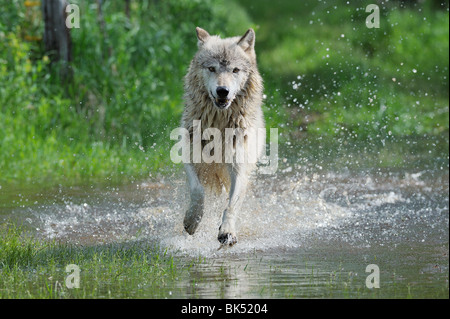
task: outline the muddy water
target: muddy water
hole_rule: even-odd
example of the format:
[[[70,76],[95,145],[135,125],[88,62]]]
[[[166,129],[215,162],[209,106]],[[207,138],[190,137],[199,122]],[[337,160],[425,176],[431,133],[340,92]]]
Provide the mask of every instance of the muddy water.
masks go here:
[[[345,151],[346,156],[324,161],[316,154],[306,156],[304,147],[286,151],[286,157],[281,157],[279,171],[274,175],[258,176],[251,186],[238,221],[238,243],[234,248],[218,250],[217,232],[227,196],[209,197],[207,210],[200,226],[194,236],[187,235],[182,228],[183,215],[188,203],[188,195],[183,174],[114,187],[58,187],[45,190],[27,189],[1,189],[0,220],[13,220],[25,224],[39,236],[86,245],[103,243],[136,241],[157,245],[174,253],[180,264],[187,263],[194,257],[202,256],[203,262],[191,268],[188,275],[179,279],[176,285],[163,288],[167,297],[251,298],[322,297],[364,297],[403,298],[448,297],[448,241],[449,209],[448,155],[439,156],[426,150],[419,154],[409,153],[399,163],[387,167],[380,165],[380,151],[365,156],[358,152]],[[371,264],[378,265],[380,288],[366,288],[366,267]]]

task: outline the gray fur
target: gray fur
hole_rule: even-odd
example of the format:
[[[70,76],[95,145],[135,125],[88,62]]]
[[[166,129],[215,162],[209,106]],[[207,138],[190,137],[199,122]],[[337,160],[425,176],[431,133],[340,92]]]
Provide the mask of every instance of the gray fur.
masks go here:
[[[200,120],[202,133],[207,128],[218,128],[224,137],[226,128],[240,129],[244,134],[254,129],[265,127],[261,106],[263,97],[263,82],[257,68],[256,57],[254,48],[255,40],[255,33],[251,28],[241,37],[221,38],[215,35],[211,35],[201,28],[197,28],[198,50],[191,62],[188,72],[185,78],[184,89],[185,108],[182,118],[182,127],[188,129],[192,137],[194,120]],[[225,245],[233,245],[237,240],[235,228],[236,215],[239,211],[245,195],[249,177],[255,167],[255,163],[226,163],[223,157],[221,163],[185,163],[191,197],[191,202],[185,217],[184,224],[186,231],[190,234],[194,233],[203,215],[205,187],[220,192],[224,188],[231,193],[228,205],[224,212],[218,236],[219,241]],[[248,134],[244,141],[244,149],[247,150],[249,145],[257,145],[259,157],[265,144],[265,136]],[[229,88],[229,93],[226,99],[221,99],[217,96],[216,89],[219,85]],[[227,146],[223,137],[223,147]]]

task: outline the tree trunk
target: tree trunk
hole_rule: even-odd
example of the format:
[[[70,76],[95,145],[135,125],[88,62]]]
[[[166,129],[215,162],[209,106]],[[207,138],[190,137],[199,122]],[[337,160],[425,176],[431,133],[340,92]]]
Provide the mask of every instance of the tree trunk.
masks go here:
[[[42,6],[45,25],[44,34],[44,38],[45,48],[52,62],[61,61],[61,75],[64,79],[70,74],[70,67],[69,63],[72,59],[70,30],[66,25],[66,7],[68,4],[66,0],[43,0]]]

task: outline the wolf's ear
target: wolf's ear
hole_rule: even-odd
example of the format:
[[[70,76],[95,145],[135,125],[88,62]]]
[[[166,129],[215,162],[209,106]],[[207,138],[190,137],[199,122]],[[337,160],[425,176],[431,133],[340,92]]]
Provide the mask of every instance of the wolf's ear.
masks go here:
[[[253,29],[251,28],[247,30],[247,31],[241,38],[238,42],[237,44],[245,51],[247,52],[254,49],[255,39],[255,33]]]
[[[205,30],[199,27],[196,27],[197,36],[198,40],[198,45],[199,47],[203,45],[207,40],[210,36],[210,34]]]

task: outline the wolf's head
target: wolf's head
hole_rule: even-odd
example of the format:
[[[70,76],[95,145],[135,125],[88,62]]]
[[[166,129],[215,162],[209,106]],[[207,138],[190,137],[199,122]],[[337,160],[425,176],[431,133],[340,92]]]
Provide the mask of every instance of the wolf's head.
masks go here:
[[[222,39],[218,36],[212,36],[202,28],[196,27],[199,51],[196,55],[194,62],[200,70],[199,73],[206,91],[216,107],[220,109],[227,109],[231,104],[237,95],[244,89],[250,74],[256,66],[256,58],[254,49],[255,37],[254,29],[250,29],[241,37],[235,37]]]

